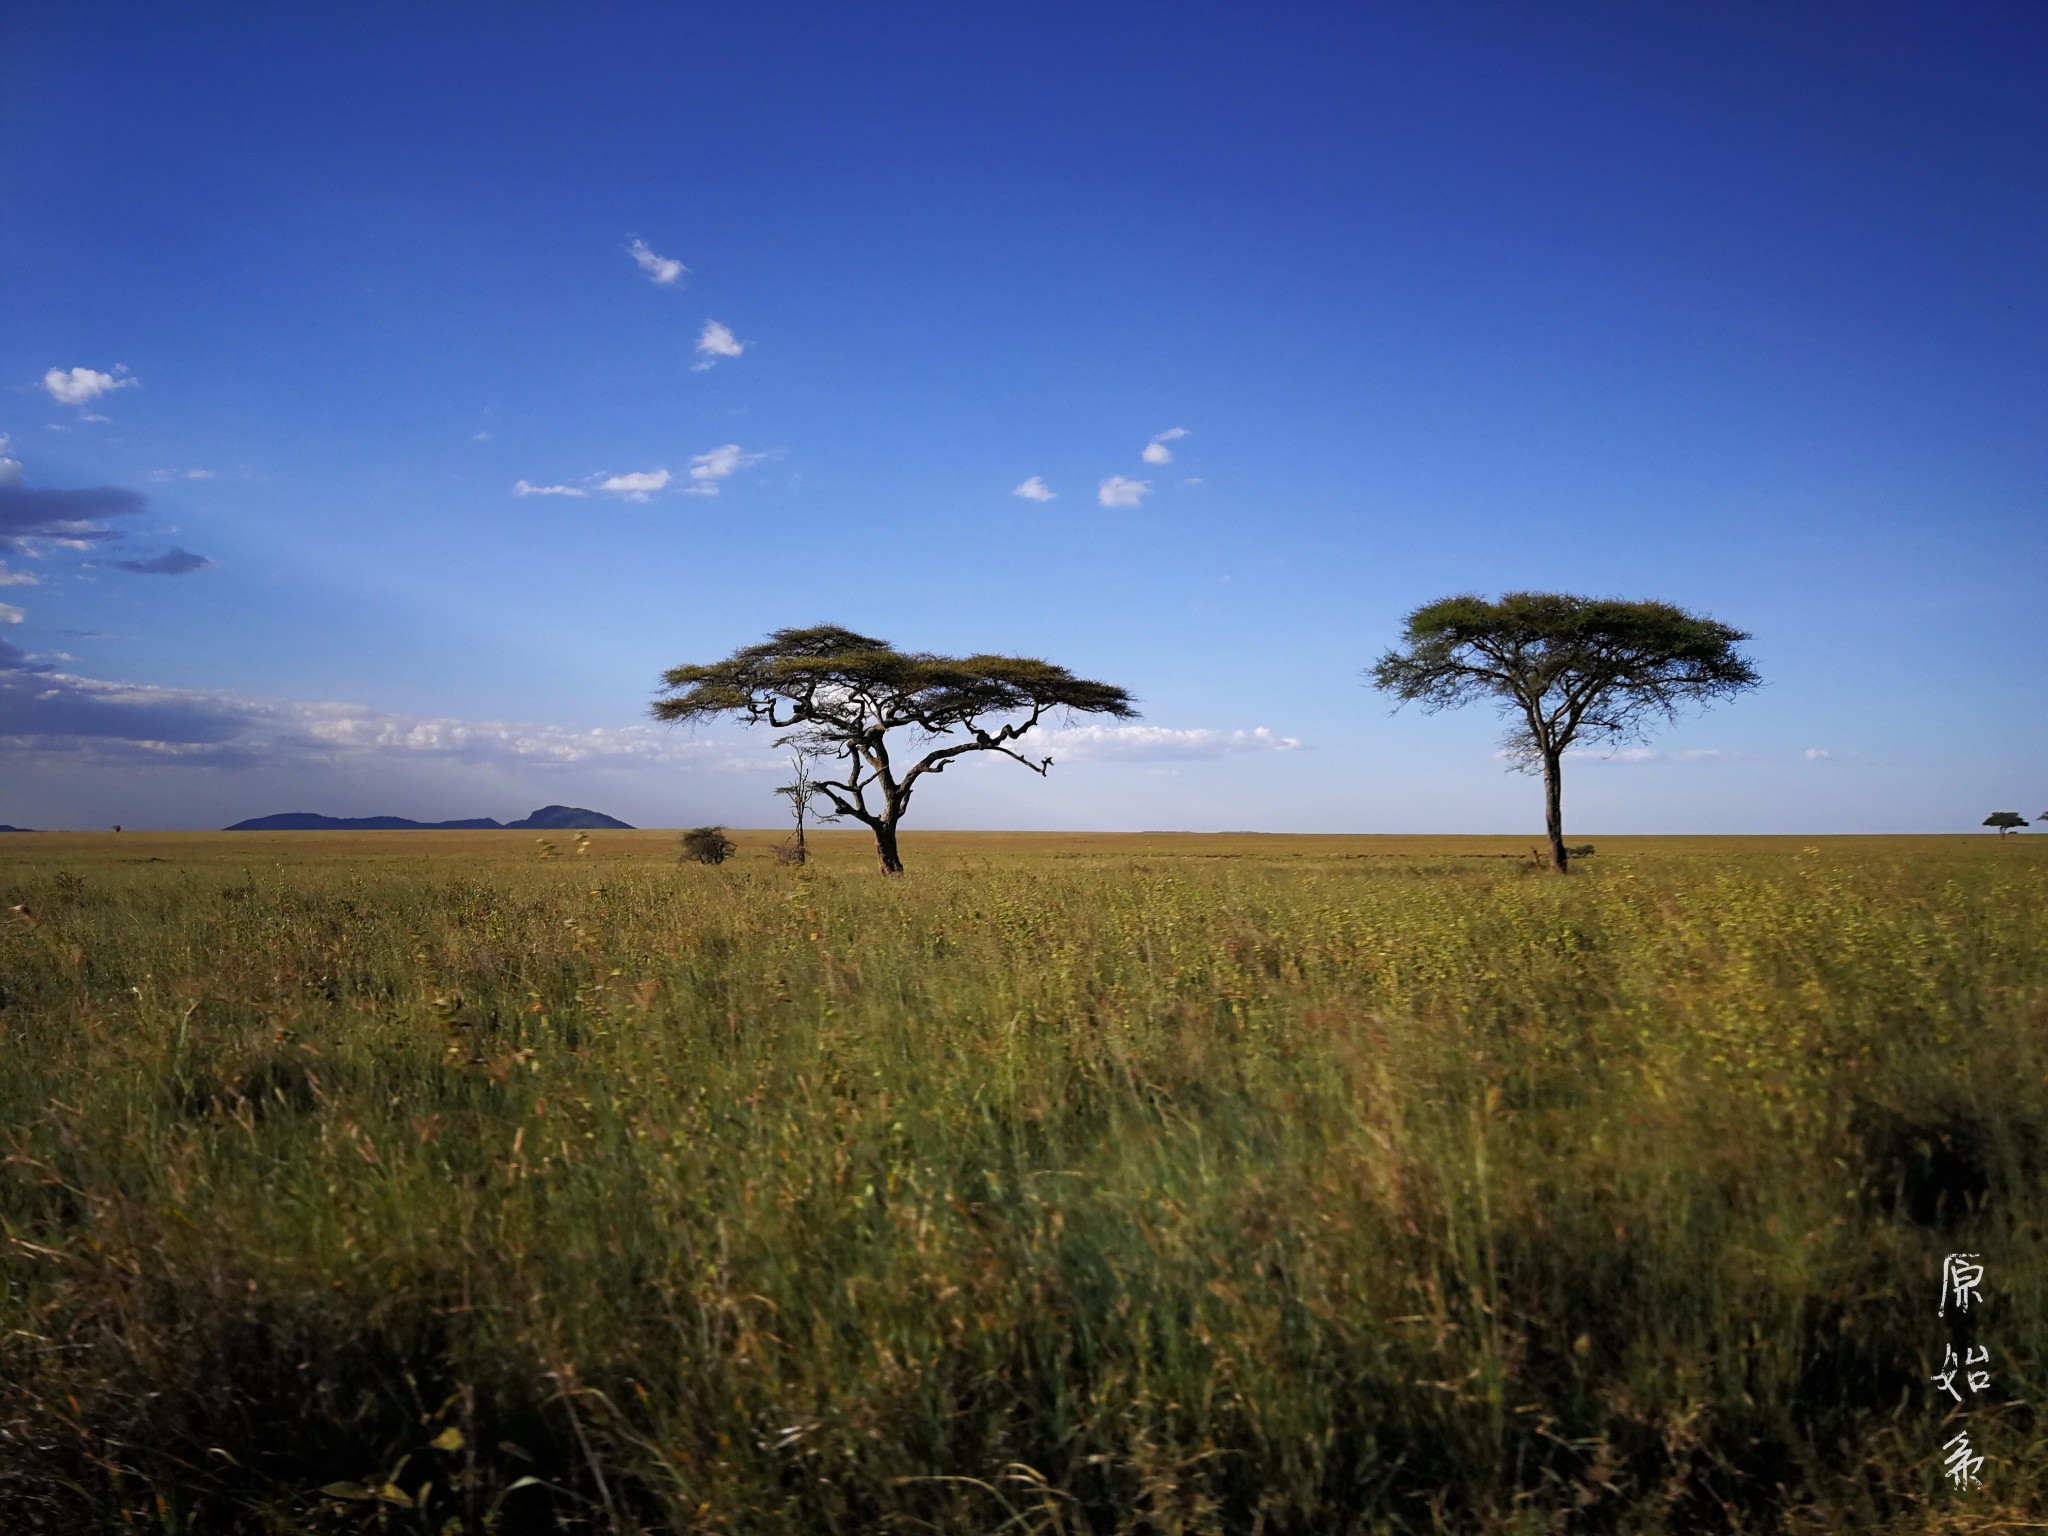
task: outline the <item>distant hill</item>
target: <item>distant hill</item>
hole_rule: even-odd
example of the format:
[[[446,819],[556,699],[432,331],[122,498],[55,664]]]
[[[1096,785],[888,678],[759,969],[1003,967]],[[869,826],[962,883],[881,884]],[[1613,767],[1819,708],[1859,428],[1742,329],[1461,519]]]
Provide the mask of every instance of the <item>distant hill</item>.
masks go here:
[[[5,824],[0,824],[0,833],[19,832],[31,832],[36,829],[23,828]]]
[[[428,823],[396,816],[379,816],[344,818],[304,812],[282,813],[242,821],[224,829],[233,832],[251,831],[346,830],[575,830],[604,829],[633,830],[632,825],[589,809],[551,804],[538,809],[525,818],[504,824],[488,817]]]
[[[544,829],[577,830],[602,829],[634,830],[630,824],[588,809],[559,805],[549,805],[537,809],[524,819],[507,824],[511,829]]]

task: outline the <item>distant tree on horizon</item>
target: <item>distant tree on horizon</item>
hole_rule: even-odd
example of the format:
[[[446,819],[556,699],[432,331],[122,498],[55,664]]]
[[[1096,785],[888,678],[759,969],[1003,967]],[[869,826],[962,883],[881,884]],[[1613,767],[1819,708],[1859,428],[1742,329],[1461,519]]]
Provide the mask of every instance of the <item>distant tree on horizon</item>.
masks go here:
[[[1581,741],[1613,745],[1644,737],[1653,723],[1673,721],[1683,707],[1732,697],[1761,683],[1753,665],[1736,648],[1748,634],[1662,602],[1591,599],[1564,594],[1520,592],[1491,603],[1475,595],[1452,596],[1415,609],[1404,622],[1403,647],[1385,652],[1368,674],[1375,687],[1431,712],[1487,698],[1513,722],[1503,744],[1517,771],[1540,773],[1545,789],[1545,819],[1552,869],[1568,872],[1570,853],[1563,840],[1560,763],[1567,750]]]
[[[845,764],[840,778],[811,777],[810,792],[833,807],[829,818],[850,817],[871,829],[883,873],[902,873],[897,831],[917,784],[966,753],[997,752],[1044,776],[1052,759],[1033,760],[1010,748],[1050,711],[1064,710],[1135,719],[1135,704],[1125,689],[1076,677],[1066,669],[1038,659],[984,654],[961,658],[898,651],[888,642],[834,625],[776,630],[761,644],[740,649],[721,662],[671,667],[661,678],[669,694],[651,706],[655,719],[692,723],[728,714],[785,732],[776,742],[818,761],[837,759]],[[967,738],[934,747],[901,772],[890,748],[890,733],[899,731],[928,742],[964,732]]]
[[[1997,829],[2001,837],[2014,830],[2024,830],[2029,824],[2026,817],[2012,811],[1995,811],[1984,819],[1981,825]]]
[[[736,844],[728,837],[722,826],[703,826],[686,831],[679,840],[683,859],[699,863],[713,865],[721,864],[736,851]]]

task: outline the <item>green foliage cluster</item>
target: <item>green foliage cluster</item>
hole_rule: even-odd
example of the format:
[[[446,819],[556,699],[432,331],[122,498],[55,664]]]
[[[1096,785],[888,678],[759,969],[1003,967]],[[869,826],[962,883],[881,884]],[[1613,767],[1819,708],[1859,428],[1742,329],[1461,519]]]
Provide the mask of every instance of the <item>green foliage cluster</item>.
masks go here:
[[[807,723],[856,734],[911,725],[936,735],[986,716],[1064,708],[1128,718],[1135,712],[1128,694],[1119,687],[1077,678],[1066,669],[1039,659],[980,654],[962,659],[895,649],[888,641],[835,626],[784,629],[718,663],[670,667],[661,679],[669,693],[653,705],[653,717],[666,721],[705,721],[729,713],[783,728]]]
[[[0,876],[0,1522],[7,1530],[404,1531],[580,1529],[802,1533],[1967,1529],[2043,1514],[2042,1363],[2048,1227],[2048,860],[1984,843],[1700,854],[1612,841],[1581,881],[1546,880],[1517,858],[1262,856],[937,857],[915,884],[742,857],[704,879],[674,880],[668,852],[460,867],[402,855],[239,871],[175,861]],[[1997,1392],[1967,1411],[1988,1486],[1959,1496],[1940,1479],[1938,1264],[1954,1249],[1982,1254]]]
[[[1468,593],[1419,607],[1404,621],[1404,649],[1385,652],[1370,671],[1375,687],[1433,710],[1489,698],[1513,721],[1503,745],[1516,759],[1534,764],[1548,750],[1562,751],[1580,740],[1616,742],[1631,739],[1653,721],[1673,721],[1683,706],[1726,699],[1759,685],[1759,675],[1735,647],[1750,636],[1729,626],[1661,602],[1590,599],[1565,594],[1517,592],[1493,602]]]

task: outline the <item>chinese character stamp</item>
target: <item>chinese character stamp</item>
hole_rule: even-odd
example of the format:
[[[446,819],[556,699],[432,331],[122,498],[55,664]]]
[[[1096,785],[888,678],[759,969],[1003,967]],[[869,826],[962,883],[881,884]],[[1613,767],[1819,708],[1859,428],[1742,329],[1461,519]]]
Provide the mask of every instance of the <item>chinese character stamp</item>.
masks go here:
[[[1972,1299],[1984,1277],[1983,1266],[1970,1262],[1980,1256],[1973,1253],[1956,1253],[1946,1256],[1943,1268],[1943,1287],[1937,1315],[1946,1317],[1951,1300],[1955,1303],[1958,1312],[1968,1312]]]
[[[1959,1361],[1953,1345],[1945,1345],[1943,1370],[1929,1379],[1951,1395],[1958,1404],[1964,1401],[1961,1392],[1956,1389],[1954,1382],[1956,1375],[1965,1373],[1967,1367],[1982,1364],[1988,1364],[1989,1354],[1988,1347],[1969,1348],[1963,1360]],[[1966,1371],[1966,1383],[1972,1394],[1987,1389],[1991,1378],[1989,1371]]]
[[[1990,1387],[1989,1348],[1966,1340],[1960,1359],[1954,1342],[1945,1343],[1941,1368],[1928,1380],[1960,1407],[1966,1405],[1965,1390],[1973,1397]],[[1977,1253],[1950,1253],[1943,1260],[1941,1294],[1936,1315],[1950,1319],[1953,1304],[1952,1325],[1963,1323],[1978,1295],[1986,1273]],[[1945,1442],[1944,1476],[1959,1490],[1981,1486],[1979,1471],[1986,1458],[1973,1452],[1967,1427]]]
[[[1945,1466],[1945,1474],[1957,1488],[1982,1486],[1976,1471],[1983,1465],[1984,1457],[1972,1455],[1967,1431],[1959,1433],[1946,1442],[1944,1449],[1948,1453]]]

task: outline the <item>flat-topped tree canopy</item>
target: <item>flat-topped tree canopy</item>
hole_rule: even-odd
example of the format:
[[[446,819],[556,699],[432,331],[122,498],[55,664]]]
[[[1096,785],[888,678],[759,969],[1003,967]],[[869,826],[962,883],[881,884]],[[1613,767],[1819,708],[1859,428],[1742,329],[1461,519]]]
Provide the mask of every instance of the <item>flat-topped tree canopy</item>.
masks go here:
[[[1761,682],[1753,665],[1736,647],[1750,636],[1736,628],[1663,602],[1584,598],[1566,593],[1506,593],[1496,603],[1468,593],[1428,603],[1407,615],[1401,648],[1386,652],[1369,672],[1375,686],[1428,712],[1488,698],[1513,721],[1503,744],[1519,768],[1542,773],[1546,791],[1546,827],[1553,866],[1561,872],[1569,866],[1561,822],[1561,759],[1568,748],[1583,741],[1618,742],[1642,736],[1651,724],[1675,719],[1683,707],[1735,697]]]
[[[1134,700],[1120,687],[1076,677],[1067,669],[1037,658],[982,654],[961,658],[898,650],[889,642],[835,625],[782,629],[716,663],[671,667],[661,677],[667,693],[652,705],[655,719],[693,723],[728,714],[788,733],[779,739],[814,757],[845,759],[844,778],[814,778],[811,791],[831,803],[833,816],[850,816],[873,829],[884,871],[901,872],[895,833],[917,780],[969,752],[996,751],[1043,775],[1052,759],[1033,760],[1010,748],[1050,712],[1064,710],[1135,719]],[[889,752],[888,733],[905,728],[927,741],[964,733],[966,738],[935,747],[899,775]]]
[[[1579,738],[1632,739],[1653,719],[1672,720],[1683,705],[1730,697],[1758,684],[1753,666],[1734,648],[1750,636],[1730,626],[1661,602],[1587,598],[1551,593],[1509,593],[1494,603],[1473,595],[1452,596],[1417,609],[1406,619],[1406,652],[1389,652],[1373,670],[1377,686],[1431,710],[1462,703],[1477,693],[1492,693],[1512,712],[1536,711],[1560,746]],[[1519,755],[1537,750],[1531,731],[1516,727],[1506,745]]]

